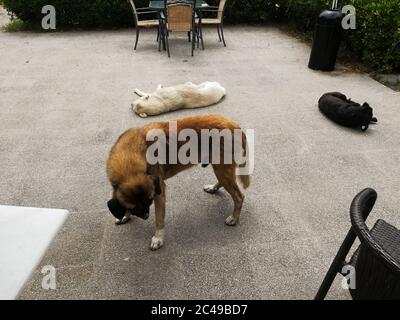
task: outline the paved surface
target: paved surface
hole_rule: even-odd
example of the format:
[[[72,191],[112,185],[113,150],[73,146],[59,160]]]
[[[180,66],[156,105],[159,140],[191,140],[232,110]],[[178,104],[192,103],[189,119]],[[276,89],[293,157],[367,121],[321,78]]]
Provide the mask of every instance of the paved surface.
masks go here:
[[[351,73],[342,68],[330,75],[307,70],[309,47],[274,28],[262,27],[238,27],[226,29],[227,49],[218,43],[215,30],[205,31],[206,51],[196,51],[194,58],[190,57],[190,48],[184,37],[171,41],[172,59],[156,51],[155,33],[150,31],[143,33],[137,52],[133,52],[133,31],[80,32],[45,34],[23,33],[10,34],[0,33],[0,149],[1,175],[0,204],[63,208],[72,213],[39,266],[54,265],[57,269],[57,290],[47,291],[41,288],[42,274],[37,270],[21,295],[20,299],[55,298],[217,298],[312,299],[334,255],[349,228],[348,208],[354,195],[364,187],[376,187],[380,197],[369,222],[381,217],[400,227],[400,131],[399,95],[366,76]],[[234,228],[225,227],[224,220],[233,207],[225,191],[213,196],[202,192],[202,185],[215,181],[211,169],[196,168],[170,180],[168,184],[166,245],[160,250],[152,253],[148,248],[154,227],[152,221],[135,220],[124,226],[115,226],[105,206],[111,191],[105,173],[105,161],[110,147],[125,129],[150,122],[206,113],[219,113],[240,121],[244,127],[256,129],[255,172],[252,185],[247,193],[240,224]],[[141,119],[130,112],[134,88],[150,91],[160,84],[171,85],[189,81],[197,82],[209,80],[221,82],[229,94],[220,105],[192,111],[181,111],[153,118]],[[344,91],[357,101],[369,100],[380,122],[365,133],[341,128],[326,120],[318,111],[316,104],[322,93],[334,90]],[[329,297],[335,299],[348,299],[337,278]]]

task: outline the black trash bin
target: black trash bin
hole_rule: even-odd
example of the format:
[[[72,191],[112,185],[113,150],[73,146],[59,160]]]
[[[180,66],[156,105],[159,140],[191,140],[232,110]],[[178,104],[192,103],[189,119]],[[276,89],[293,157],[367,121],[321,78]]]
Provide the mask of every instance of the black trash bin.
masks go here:
[[[325,10],[319,15],[316,27],[312,50],[308,67],[315,70],[328,71],[332,71],[334,70],[339,48],[340,46],[342,35],[342,20],[344,16],[343,13],[338,10]]]

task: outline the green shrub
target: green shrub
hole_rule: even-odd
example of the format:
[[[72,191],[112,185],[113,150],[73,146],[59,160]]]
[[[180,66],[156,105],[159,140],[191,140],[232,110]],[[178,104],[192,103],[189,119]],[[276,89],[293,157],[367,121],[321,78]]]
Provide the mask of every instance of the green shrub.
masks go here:
[[[376,69],[382,72],[400,72],[400,0],[386,0],[382,1],[370,0],[351,0],[352,4],[357,8],[357,30],[349,32],[347,42],[349,47],[358,54],[362,61]]]
[[[275,0],[274,2],[278,5],[280,9],[280,13],[278,17],[282,18],[288,22],[292,25],[298,30],[304,32],[308,32],[313,30],[315,25],[316,20],[318,16],[322,10],[327,9],[331,7],[332,1],[330,0]]]
[[[41,12],[42,7],[46,5],[52,5],[56,8],[57,16],[57,27],[63,28],[72,26],[77,27],[86,28],[103,27],[107,28],[112,27],[124,27],[133,25],[133,19],[131,9],[127,0],[3,0],[5,7],[17,17],[22,20],[33,24],[40,25],[43,15]],[[138,6],[147,5],[148,1],[142,0],[136,2]]]

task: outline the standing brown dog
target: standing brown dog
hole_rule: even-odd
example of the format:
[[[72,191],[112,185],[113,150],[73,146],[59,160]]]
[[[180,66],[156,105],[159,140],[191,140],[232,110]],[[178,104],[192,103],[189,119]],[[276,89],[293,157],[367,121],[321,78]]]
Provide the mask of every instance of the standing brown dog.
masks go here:
[[[140,128],[130,129],[121,135],[111,150],[107,164],[107,173],[113,189],[113,197],[108,203],[109,210],[117,219],[117,225],[127,222],[132,214],[147,220],[149,213],[149,209],[154,200],[155,206],[156,233],[152,238],[150,248],[155,250],[161,247],[164,241],[165,195],[166,186],[164,181],[182,171],[194,165],[193,163],[183,164],[178,160],[175,164],[167,163],[157,163],[151,166],[147,160],[147,150],[154,142],[149,142],[146,138],[149,132],[155,129],[165,133],[167,148],[170,138],[169,122],[155,122]],[[205,160],[211,163],[218,182],[214,185],[205,186],[204,190],[209,193],[216,193],[221,186],[230,194],[234,202],[234,212],[224,221],[228,225],[233,227],[239,220],[244,197],[236,181],[236,170],[238,165],[234,160],[224,164],[224,156],[219,164],[214,164],[210,160],[213,152],[210,147],[209,158]],[[200,137],[202,129],[215,130],[221,131],[227,129],[233,133],[234,130],[241,130],[239,124],[227,118],[217,115],[191,117],[178,120],[176,130],[178,134],[184,129],[192,129]],[[239,179],[245,189],[250,185],[250,175],[240,175]],[[246,154],[246,136],[241,133],[242,152]],[[219,151],[222,155],[224,149],[224,144],[220,143]],[[177,143],[178,150],[185,142],[181,141]],[[200,149],[200,138],[195,147]],[[200,156],[199,161],[205,162]]]

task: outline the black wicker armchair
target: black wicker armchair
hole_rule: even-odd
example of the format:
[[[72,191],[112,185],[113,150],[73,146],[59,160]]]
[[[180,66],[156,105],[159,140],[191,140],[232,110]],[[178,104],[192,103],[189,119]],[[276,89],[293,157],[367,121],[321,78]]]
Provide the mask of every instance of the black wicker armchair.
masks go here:
[[[377,193],[372,189],[369,188],[362,191],[356,196],[352,202],[350,210],[350,214],[352,226],[338,252],[327,273],[315,298],[316,300],[324,299],[338,272],[345,276],[348,274],[342,272],[344,266],[347,265],[354,267],[355,283],[354,288],[349,288],[352,298],[358,300],[377,299],[400,299],[400,231],[383,220],[378,220],[370,231],[366,225],[365,222],[374,205],[377,198]],[[361,243],[347,264],[345,260],[356,238],[357,236]]]

